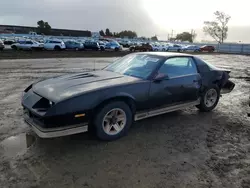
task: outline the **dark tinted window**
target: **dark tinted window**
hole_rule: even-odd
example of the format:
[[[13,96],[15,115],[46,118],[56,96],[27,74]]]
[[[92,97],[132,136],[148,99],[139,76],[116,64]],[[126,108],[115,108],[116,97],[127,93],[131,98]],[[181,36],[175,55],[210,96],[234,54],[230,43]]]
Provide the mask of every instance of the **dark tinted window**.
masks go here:
[[[33,42],[31,41],[26,41],[26,44],[33,44]]]
[[[60,44],[62,42],[58,41],[51,41],[48,43],[53,43]]]
[[[178,77],[186,75],[194,74],[197,73],[196,65],[192,59],[193,58],[185,57],[174,57],[176,58],[171,58],[167,59],[160,69],[159,69],[158,73],[164,74],[168,76],[170,78]]]

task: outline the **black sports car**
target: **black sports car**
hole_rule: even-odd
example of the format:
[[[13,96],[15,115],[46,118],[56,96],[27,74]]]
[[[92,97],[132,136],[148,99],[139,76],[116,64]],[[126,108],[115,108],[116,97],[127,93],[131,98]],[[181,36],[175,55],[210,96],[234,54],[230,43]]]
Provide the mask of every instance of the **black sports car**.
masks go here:
[[[191,106],[195,106],[202,111],[210,111],[215,108],[220,98],[221,94],[231,92],[236,84],[228,80],[230,71],[217,68],[194,56],[185,54],[162,52],[147,52],[145,53],[134,53],[127,55],[111,64],[102,70],[96,71],[65,75],[52,78],[34,83],[25,89],[22,98],[22,105],[24,108],[24,117],[26,122],[31,126],[38,136],[45,138],[63,136],[87,131],[91,126],[99,139],[106,140],[114,140],[126,134],[134,121],[162,114]]]

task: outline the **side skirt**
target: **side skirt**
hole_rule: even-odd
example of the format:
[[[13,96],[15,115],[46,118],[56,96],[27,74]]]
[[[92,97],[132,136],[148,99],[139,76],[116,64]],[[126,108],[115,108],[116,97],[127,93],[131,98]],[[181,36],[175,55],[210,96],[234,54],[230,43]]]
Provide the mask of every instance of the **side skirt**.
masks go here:
[[[147,118],[163,114],[170,112],[177,111],[175,110],[180,110],[185,108],[190,107],[197,105],[201,104],[200,103],[200,99],[199,99],[195,101],[194,101],[181,104],[173,105],[174,106],[169,106],[161,108],[154,109],[149,111],[139,112],[135,114],[135,116],[134,120],[136,121]]]

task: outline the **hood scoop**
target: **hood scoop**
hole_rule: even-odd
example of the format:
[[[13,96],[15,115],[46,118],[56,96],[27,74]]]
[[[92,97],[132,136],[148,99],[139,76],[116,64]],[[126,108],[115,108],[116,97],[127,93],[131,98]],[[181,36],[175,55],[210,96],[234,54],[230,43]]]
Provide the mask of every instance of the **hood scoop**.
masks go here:
[[[68,80],[80,79],[82,78],[95,77],[99,77],[93,74],[87,73],[82,73],[84,74],[80,74],[73,76],[69,77]]]

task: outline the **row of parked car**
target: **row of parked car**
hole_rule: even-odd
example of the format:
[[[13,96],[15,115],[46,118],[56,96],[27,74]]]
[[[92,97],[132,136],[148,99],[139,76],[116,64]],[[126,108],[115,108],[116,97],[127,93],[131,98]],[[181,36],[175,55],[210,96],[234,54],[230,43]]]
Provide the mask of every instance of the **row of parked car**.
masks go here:
[[[118,51],[122,49],[122,46],[117,42],[113,40],[105,41],[93,41],[89,40],[85,41],[67,40],[53,39],[49,39],[44,41],[26,40],[18,40],[14,42],[11,44],[11,48],[15,50],[44,50],[42,49],[51,50],[63,50],[67,49],[76,50],[99,50],[103,51],[108,50]],[[0,41],[0,49],[4,49],[5,45],[5,44],[1,39]]]
[[[133,45],[129,47],[129,50],[132,51],[168,51],[185,52],[213,52],[215,51],[215,47],[210,45],[205,45],[200,47],[196,45],[183,45],[166,43],[164,44],[157,44],[144,43],[137,45]]]
[[[201,52],[205,51],[210,52],[215,52],[215,47],[211,45],[198,46],[196,45],[191,45],[175,44],[163,42],[147,42],[147,43],[140,41],[129,42],[125,42],[120,40],[106,39],[74,39],[76,40],[70,39],[66,39],[50,38],[46,39],[44,38],[39,40],[35,40],[23,38],[19,38],[17,39],[7,39],[3,41],[0,38],[0,50],[4,49],[5,45],[11,45],[11,48],[15,50],[40,50],[44,49],[49,50],[62,50],[67,49],[79,51],[77,50],[94,50],[98,51],[99,50],[103,51],[107,50],[118,51],[122,50],[123,48],[127,48],[131,51],[166,51],[187,52]]]

